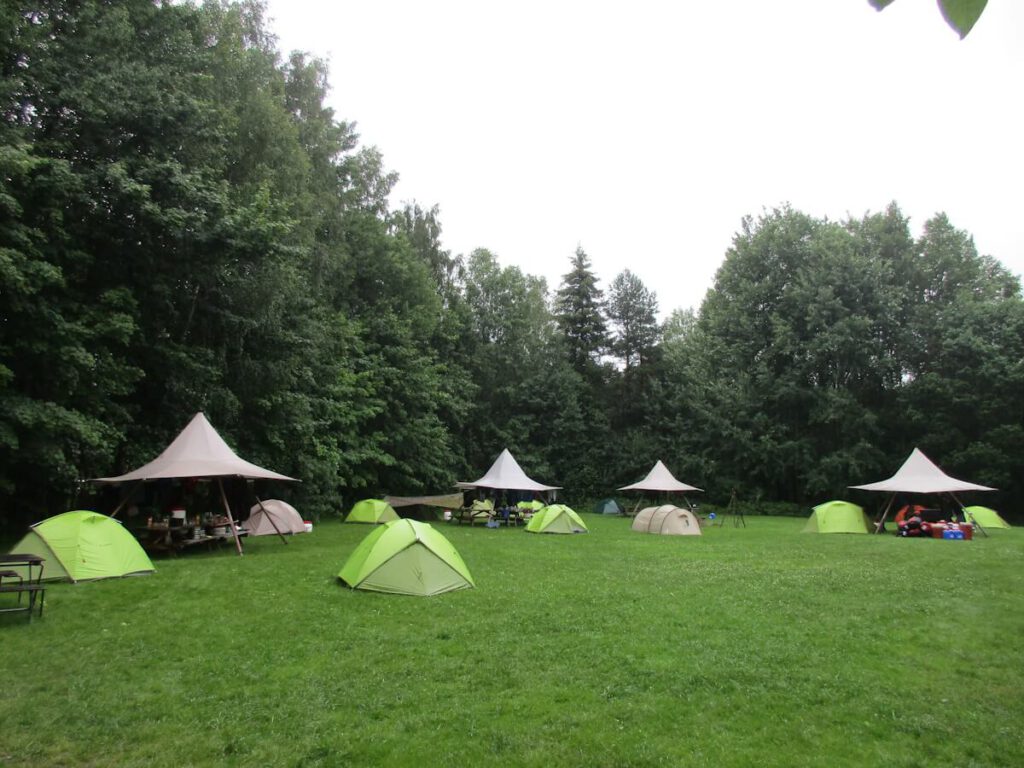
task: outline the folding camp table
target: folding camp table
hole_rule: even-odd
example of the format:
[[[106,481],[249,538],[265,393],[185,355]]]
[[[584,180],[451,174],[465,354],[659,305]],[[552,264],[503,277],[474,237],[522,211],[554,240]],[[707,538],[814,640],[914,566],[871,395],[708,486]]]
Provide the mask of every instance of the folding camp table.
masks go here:
[[[45,596],[45,588],[41,583],[44,566],[44,558],[34,554],[13,553],[0,556],[0,593],[17,594],[17,605],[0,607],[0,612],[23,611],[27,613],[30,621],[38,598],[39,615],[42,616]],[[22,597],[28,595],[26,602],[22,604]],[[20,569],[24,569],[25,575],[21,576]],[[37,567],[38,571],[33,577],[33,571]],[[18,583],[11,583],[16,579]]]

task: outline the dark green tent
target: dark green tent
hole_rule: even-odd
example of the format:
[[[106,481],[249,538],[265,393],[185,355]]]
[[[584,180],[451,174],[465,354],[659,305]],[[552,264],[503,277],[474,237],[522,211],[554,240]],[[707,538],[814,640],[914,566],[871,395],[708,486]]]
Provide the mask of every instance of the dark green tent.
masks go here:
[[[613,498],[606,498],[597,502],[594,508],[594,512],[599,514],[616,515],[624,515],[625,512],[622,506]]]

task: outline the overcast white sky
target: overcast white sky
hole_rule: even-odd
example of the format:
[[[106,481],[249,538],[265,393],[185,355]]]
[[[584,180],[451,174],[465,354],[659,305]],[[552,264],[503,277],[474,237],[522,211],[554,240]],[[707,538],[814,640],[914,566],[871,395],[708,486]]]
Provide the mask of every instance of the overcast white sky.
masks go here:
[[[379,147],[388,168],[401,174],[391,202],[440,206],[444,245],[455,254],[486,246],[505,264],[545,277],[555,290],[578,243],[588,253],[603,288],[626,267],[657,292],[663,317],[676,307],[698,307],[744,216],[789,203],[808,214],[838,219],[881,210],[894,199],[909,217],[915,237],[925,220],[940,210],[973,235],[979,251],[996,257],[1018,275],[1024,268],[1024,1],[994,0],[964,41],[944,23],[934,0],[899,0],[880,14],[864,0],[713,0],[709,2],[522,0],[512,3],[436,0],[268,0],[268,17],[283,53],[299,49],[328,60],[335,116],[357,123],[362,144]]]

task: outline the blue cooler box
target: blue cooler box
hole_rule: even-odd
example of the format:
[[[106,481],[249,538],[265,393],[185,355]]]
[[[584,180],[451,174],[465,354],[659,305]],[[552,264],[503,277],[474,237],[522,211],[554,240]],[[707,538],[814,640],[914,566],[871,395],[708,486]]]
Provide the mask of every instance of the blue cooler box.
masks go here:
[[[942,537],[943,539],[962,540],[965,538],[964,533],[959,530],[945,530]]]

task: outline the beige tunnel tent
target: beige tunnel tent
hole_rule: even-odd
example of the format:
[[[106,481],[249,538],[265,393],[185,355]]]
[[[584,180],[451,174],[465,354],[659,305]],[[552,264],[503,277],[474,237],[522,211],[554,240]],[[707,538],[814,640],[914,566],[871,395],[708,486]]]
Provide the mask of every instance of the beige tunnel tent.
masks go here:
[[[671,505],[663,505],[655,507],[648,507],[640,511],[635,517],[632,524],[632,531],[669,535],[690,535],[697,536],[702,535],[699,521],[695,515],[689,510]]]
[[[208,421],[203,413],[199,412],[158,457],[146,464],[126,474],[111,477],[95,478],[92,482],[106,484],[138,483],[162,479],[183,479],[190,478],[216,480],[225,512],[230,522],[238,553],[242,555],[242,547],[223,486],[223,477],[233,477],[249,480],[262,479],[299,482],[295,479],[263,468],[238,457]]]

